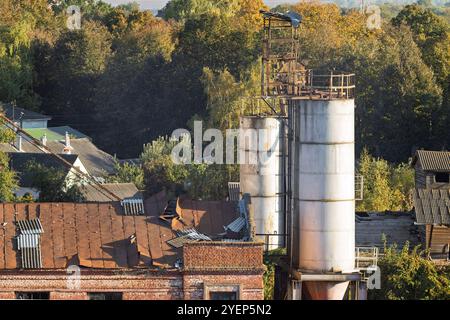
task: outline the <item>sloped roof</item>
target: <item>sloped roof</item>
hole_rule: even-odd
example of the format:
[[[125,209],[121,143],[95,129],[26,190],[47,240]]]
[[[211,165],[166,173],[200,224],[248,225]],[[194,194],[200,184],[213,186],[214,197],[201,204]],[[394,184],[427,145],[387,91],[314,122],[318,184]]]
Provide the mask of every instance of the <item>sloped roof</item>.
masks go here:
[[[421,150],[417,150],[412,164],[414,165],[418,160],[423,170],[427,171],[444,172],[450,172],[450,152],[446,151],[435,151]]]
[[[28,163],[32,161],[50,168],[56,168],[65,172],[68,173],[71,169],[64,163],[51,154],[38,153],[14,152],[8,154],[9,158],[9,164],[11,169],[19,173],[19,185],[23,187],[27,187],[31,186],[32,182],[26,174],[22,174],[25,170]],[[78,158],[78,155],[67,155],[65,154],[60,156],[73,165]]]
[[[225,232],[224,227],[236,220],[240,216],[235,202],[223,201],[215,201],[193,200],[180,197],[177,202],[176,212],[180,217],[177,219],[172,219],[172,229],[179,230],[193,228],[203,234],[213,237]]]
[[[93,176],[103,176],[106,174],[112,174],[115,172],[114,165],[115,164],[114,157],[98,148],[87,138],[82,138],[80,139],[71,139],[72,154],[78,155],[86,170]],[[57,154],[62,154],[63,150],[65,146],[64,142],[56,141],[48,141],[47,146],[51,151]],[[45,153],[39,149],[24,138],[22,139],[22,150],[27,153]],[[0,143],[0,151],[15,153],[19,152],[12,144],[6,143]]]
[[[141,198],[141,200],[143,196],[142,194],[133,183],[105,183],[107,184],[102,184],[102,186],[117,196],[122,200],[126,198]],[[107,196],[104,192],[100,192],[97,187],[92,186],[94,185],[84,185],[82,189],[83,194],[86,202],[111,202],[111,198]]]
[[[15,119],[16,121],[20,118],[23,120],[49,120],[52,118],[49,116],[45,115],[29,110],[18,107],[13,108],[11,104],[5,104],[0,103],[0,112],[2,108],[5,115],[5,116],[11,120]],[[22,117],[21,113],[23,113]]]
[[[42,269],[63,269],[72,264],[77,264],[81,266],[100,269],[109,268],[127,268],[152,265],[171,268],[180,256],[181,252],[167,244],[167,240],[172,239],[175,235],[167,225],[155,216],[123,216],[119,203],[16,203],[0,203],[0,222],[8,222],[4,227],[0,227],[0,244],[0,269],[13,269],[20,268],[20,252],[16,251],[14,245],[18,232],[14,221],[39,218],[44,231],[41,235]]]
[[[415,189],[414,191],[413,198],[417,224],[424,224],[445,225],[450,226],[450,189]]]
[[[112,174],[115,172],[114,167],[114,157],[96,147],[89,139],[85,138],[79,139],[71,139],[70,144],[73,149],[71,154],[77,154],[86,169],[90,175],[95,176],[103,176],[106,174]],[[57,153],[61,153],[64,147],[64,143],[53,141],[47,142],[47,146],[52,152]]]

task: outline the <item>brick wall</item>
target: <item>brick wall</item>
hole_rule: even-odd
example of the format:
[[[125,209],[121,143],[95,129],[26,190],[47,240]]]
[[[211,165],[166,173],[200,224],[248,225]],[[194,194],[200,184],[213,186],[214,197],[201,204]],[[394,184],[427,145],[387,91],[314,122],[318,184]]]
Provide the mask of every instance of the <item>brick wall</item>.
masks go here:
[[[88,269],[81,269],[80,287],[70,287],[68,283],[68,276],[64,270],[14,271],[0,272],[0,299],[15,299],[15,291],[43,291],[50,292],[50,299],[61,300],[83,300],[88,299],[88,292],[122,292],[123,300],[160,300],[183,299],[188,300],[209,298],[208,291],[230,291],[237,292],[238,299],[263,299],[263,281],[262,277],[264,270],[262,244],[248,243],[221,243],[210,242],[186,244],[183,251],[184,265],[184,270],[137,270],[95,271]]]
[[[263,259],[263,245],[259,243],[254,243],[242,242],[238,243],[210,242],[195,242],[193,243],[188,243],[183,246],[183,261],[185,270],[208,270],[212,269],[217,270],[264,270]]]

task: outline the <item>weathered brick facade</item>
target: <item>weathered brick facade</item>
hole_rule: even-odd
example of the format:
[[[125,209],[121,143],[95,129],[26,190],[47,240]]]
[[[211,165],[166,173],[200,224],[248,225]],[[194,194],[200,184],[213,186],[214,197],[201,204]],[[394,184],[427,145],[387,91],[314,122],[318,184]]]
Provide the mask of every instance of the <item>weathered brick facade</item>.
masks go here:
[[[89,268],[81,268],[79,279],[73,276],[68,276],[65,269],[29,270],[0,270],[0,299],[15,299],[17,292],[30,292],[37,291],[50,293],[50,299],[79,300],[88,299],[91,292],[121,292],[123,300],[136,300],[209,299],[209,292],[231,291],[236,293],[237,299],[263,299],[263,282],[262,277],[264,270],[262,258],[262,245],[253,243],[201,242],[185,244],[183,251],[184,268],[179,269],[127,269],[97,270]]]

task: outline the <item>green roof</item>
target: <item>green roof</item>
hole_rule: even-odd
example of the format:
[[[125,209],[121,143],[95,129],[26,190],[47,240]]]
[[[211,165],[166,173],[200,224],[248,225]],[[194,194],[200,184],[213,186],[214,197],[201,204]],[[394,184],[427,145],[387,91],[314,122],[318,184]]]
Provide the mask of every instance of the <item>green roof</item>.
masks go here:
[[[29,133],[33,138],[38,139],[42,138],[44,134],[47,136],[47,141],[60,141],[65,139],[65,133],[68,132],[71,138],[90,138],[82,133],[68,126],[60,126],[62,127],[39,128],[28,128],[23,130]]]

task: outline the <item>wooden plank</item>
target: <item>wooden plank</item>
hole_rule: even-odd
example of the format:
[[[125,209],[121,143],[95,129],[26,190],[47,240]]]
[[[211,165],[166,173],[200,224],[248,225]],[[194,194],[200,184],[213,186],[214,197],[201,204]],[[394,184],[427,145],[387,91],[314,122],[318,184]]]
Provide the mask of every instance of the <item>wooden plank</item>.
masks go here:
[[[99,207],[100,231],[101,235],[101,244],[102,244],[101,248],[103,255],[104,268],[115,268],[116,264],[114,260],[114,248],[112,247],[113,239],[111,219],[110,211],[114,210],[112,209],[109,204],[101,204]]]
[[[64,245],[65,255],[70,261],[78,252],[77,240],[76,225],[76,211],[75,204],[71,203],[62,203],[63,209],[63,217],[64,239]]]
[[[76,228],[77,236],[78,256],[80,261],[80,265],[87,267],[92,267],[90,248],[90,235],[88,225],[88,213],[87,204],[83,203],[84,204],[77,204],[76,217]]]
[[[94,268],[104,268],[103,257],[101,246],[100,222],[99,219],[99,204],[89,203],[91,204],[87,204],[88,214],[88,227],[90,238],[90,248],[91,258],[92,264]]]
[[[5,267],[5,228],[7,227],[0,226],[0,269],[4,269]],[[0,203],[0,223],[2,226],[5,221],[4,218],[3,210],[4,212],[4,204]]]
[[[44,268],[54,268],[55,266],[54,260],[53,243],[52,217],[51,210],[51,204],[47,203],[41,203],[39,206],[39,216],[44,232],[41,236],[41,247],[42,263]]]
[[[4,213],[4,220],[8,223],[5,228],[5,269],[14,269],[20,266],[18,263],[18,258],[17,253],[14,249],[16,248],[14,244],[16,235],[16,226],[14,222],[14,217],[15,209],[12,204],[5,204]]]
[[[61,203],[53,203],[51,207],[52,224],[51,225],[52,231],[53,247],[55,267],[58,268],[65,268],[67,264],[67,258],[65,254],[64,241],[64,233],[63,212],[63,208]]]

